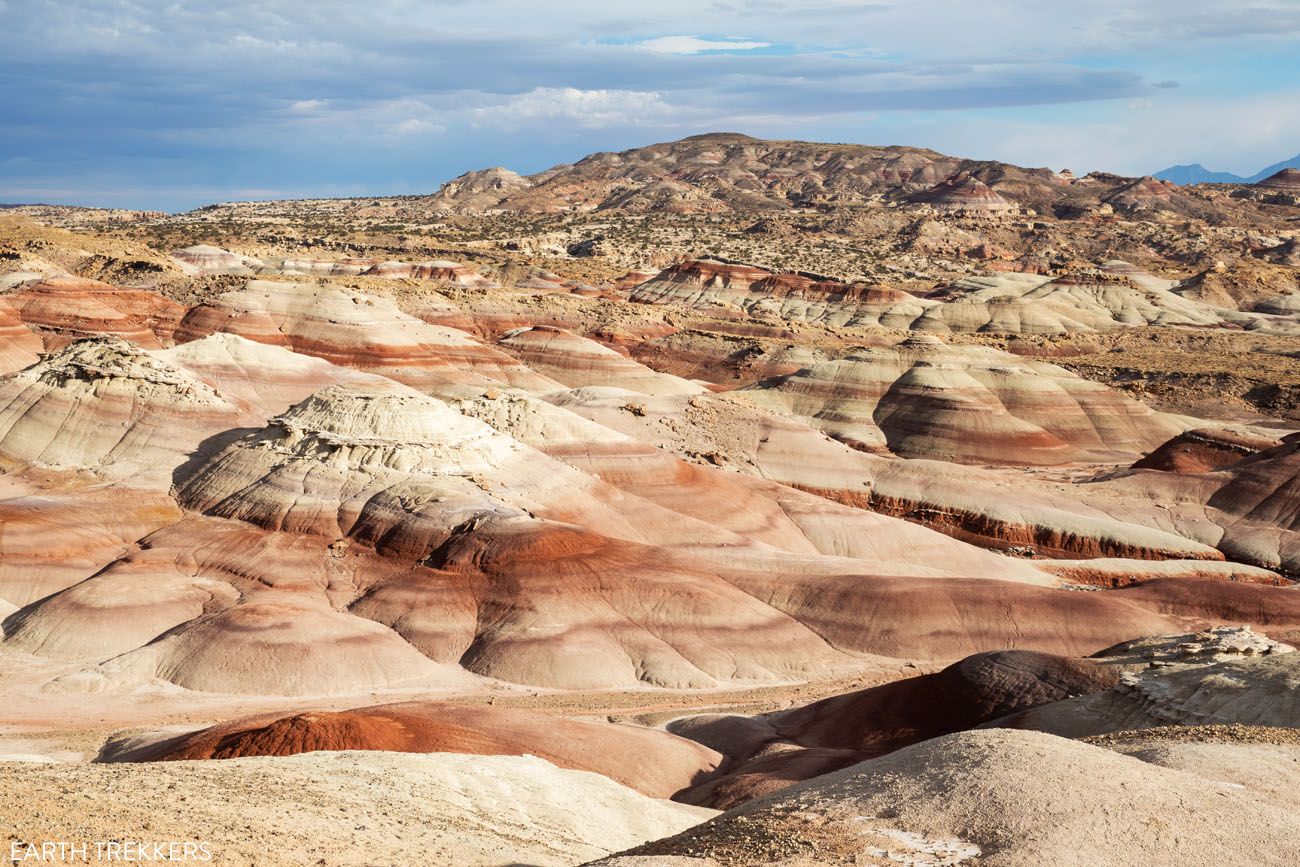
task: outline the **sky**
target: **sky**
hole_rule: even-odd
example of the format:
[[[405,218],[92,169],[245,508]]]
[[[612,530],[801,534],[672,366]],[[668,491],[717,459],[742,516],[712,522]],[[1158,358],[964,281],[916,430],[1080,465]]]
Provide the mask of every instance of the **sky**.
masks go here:
[[[1037,166],[1143,174],[1191,161],[1245,175],[1300,153],[1300,0],[881,0],[872,3],[843,0],[347,0],[0,0],[0,202],[48,202],[177,211],[228,200],[428,193],[461,172],[500,164],[527,174],[601,150],[619,150],[709,131],[737,131],[760,137],[924,146],[950,154]]]

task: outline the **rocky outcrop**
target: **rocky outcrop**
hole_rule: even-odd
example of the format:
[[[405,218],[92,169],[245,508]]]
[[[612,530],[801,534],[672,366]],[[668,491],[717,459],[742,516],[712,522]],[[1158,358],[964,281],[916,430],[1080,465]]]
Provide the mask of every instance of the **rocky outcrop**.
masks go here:
[[[1171,291],[1177,283],[1139,273],[1116,273],[1125,263],[1108,263],[1108,269],[1051,276],[1014,272],[959,279],[922,297],[870,284],[844,283],[808,275],[774,274],[749,266],[703,260],[673,266],[630,290],[630,300],[641,303],[681,305],[717,314],[732,310],[759,318],[809,322],[838,327],[881,327],[937,333],[958,332],[1024,335],[1073,333],[1152,325],[1216,326],[1226,322],[1249,323],[1252,317],[1204,304]]]
[[[1194,634],[1138,640],[1124,643],[1097,655],[1097,661],[1122,672],[1118,682],[1110,689],[1093,694],[1068,698],[1011,715],[997,724],[1036,729],[1072,737],[1092,736],[1113,732],[1169,726],[1242,725],[1293,726],[1299,712],[1294,686],[1300,676],[1300,655],[1290,646],[1244,628],[1221,627]]]
[[[415,263],[396,261],[379,262],[361,272],[362,276],[369,276],[385,278],[403,278],[421,280],[431,280],[452,283],[473,288],[491,288],[497,284],[486,278],[470,267],[454,262],[442,260]]]
[[[356,276],[379,264],[379,260],[366,257],[346,257],[339,259],[331,259],[299,256],[286,258],[281,263],[282,272],[326,276]]]
[[[1178,186],[1168,181],[1158,180],[1151,177],[1142,177],[1124,185],[1114,192],[1103,197],[1102,201],[1116,208],[1131,211],[1146,209],[1159,210],[1173,208],[1178,202],[1182,195]]]
[[[866,203],[885,197],[903,199],[954,178],[952,200],[959,210],[984,212],[1009,209],[1004,190],[1017,200],[1044,209],[1071,186],[1049,169],[1025,169],[1001,163],[967,160],[919,148],[761,140],[735,133],[711,133],[616,153],[597,153],[525,178],[500,168],[468,173],[444,185],[430,200],[435,209],[456,213],[509,210],[538,213],[616,209],[633,213],[711,213],[781,211],[793,208]]]
[[[532,186],[533,182],[502,166],[468,172],[444,184],[433,198],[434,206],[456,213],[490,210],[498,206],[501,201]]]
[[[749,802],[675,836],[629,850],[627,856],[594,862],[592,866],[627,867],[671,863],[668,858],[710,859],[725,867],[790,860],[815,851],[814,860],[829,862],[866,857],[922,865],[960,864],[970,859],[1016,865],[1051,863],[1067,856],[1097,867],[1120,867],[1140,863],[1170,867],[1187,864],[1280,863],[1300,838],[1300,822],[1284,806],[1297,775],[1292,770],[1264,771],[1283,757],[1288,766],[1297,753],[1294,743],[1224,743],[1196,753],[1147,753],[1144,760],[1092,745],[1037,732],[994,730],[964,732],[932,739]],[[1282,774],[1284,785],[1271,785],[1272,773]],[[1258,769],[1254,773],[1231,770],[1248,764]]]
[[[1281,444],[1280,440],[1257,430],[1225,428],[1191,429],[1176,436],[1133,464],[1133,469],[1149,469],[1188,474],[1205,473],[1234,465],[1253,455]]]

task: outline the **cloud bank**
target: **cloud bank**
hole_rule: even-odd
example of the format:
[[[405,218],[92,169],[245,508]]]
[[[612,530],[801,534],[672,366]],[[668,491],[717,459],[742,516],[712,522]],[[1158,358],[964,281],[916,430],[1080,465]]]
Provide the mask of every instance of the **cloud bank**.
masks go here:
[[[60,200],[174,209],[202,204],[215,192],[256,189],[306,195],[427,191],[459,172],[495,162],[531,172],[584,154],[717,129],[738,129],[756,135],[923,145],[965,155],[1138,173],[1189,160],[1250,171],[1300,150],[1300,105],[1286,93],[1300,77],[1300,12],[1291,1],[1229,9],[1205,0],[1099,0],[1089,5],[1053,0],[867,2],[763,0],[668,1],[634,8],[587,0],[426,0],[202,2],[191,0],[0,0],[0,129],[7,157],[0,161],[0,200]],[[1225,115],[1244,133],[1221,129]]]

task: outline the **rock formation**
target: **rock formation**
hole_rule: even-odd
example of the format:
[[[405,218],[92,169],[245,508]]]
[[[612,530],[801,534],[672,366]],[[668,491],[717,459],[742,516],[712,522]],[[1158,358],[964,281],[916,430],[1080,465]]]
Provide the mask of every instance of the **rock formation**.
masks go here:
[[[726,809],[800,782],[933,737],[969,729],[1027,708],[1107,690],[1117,683],[1120,673],[1090,661],[1024,651],[1001,651],[971,656],[935,674],[913,677],[870,689],[828,698],[805,706],[748,720],[743,718],[707,717],[677,721],[672,729],[726,751],[732,760],[725,775],[703,782],[678,796],[685,802]]]
[[[502,335],[499,344],[534,370],[571,387],[606,386],[649,395],[668,394],[697,394],[705,390],[702,386],[665,374],[661,374],[598,343],[561,329],[544,326],[511,330]]]

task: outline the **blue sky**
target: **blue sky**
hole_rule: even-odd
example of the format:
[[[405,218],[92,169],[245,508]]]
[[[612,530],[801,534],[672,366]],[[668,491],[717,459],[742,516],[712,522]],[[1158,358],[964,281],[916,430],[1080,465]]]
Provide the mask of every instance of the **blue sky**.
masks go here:
[[[429,192],[464,170],[500,164],[528,173],[599,150],[621,149],[707,131],[732,130],[765,137],[928,146],[947,153],[1058,168],[1143,173],[1186,161],[1246,174],[1300,152],[1300,1],[1078,0],[878,0],[707,0],[624,3],[617,0],[391,0],[288,2],[284,0],[0,0],[0,202],[42,201],[178,210],[229,199]]]

